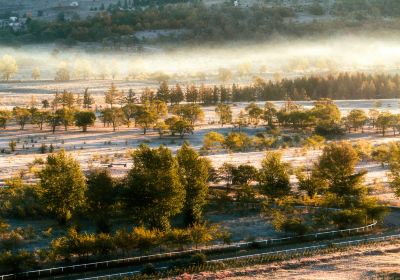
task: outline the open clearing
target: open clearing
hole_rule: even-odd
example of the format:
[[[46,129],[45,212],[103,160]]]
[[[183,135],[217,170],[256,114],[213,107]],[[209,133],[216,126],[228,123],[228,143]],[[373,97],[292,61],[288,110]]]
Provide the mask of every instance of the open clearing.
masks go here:
[[[142,143],[156,147],[162,144],[170,148],[174,151],[182,145],[184,141],[189,141],[194,148],[198,150],[201,148],[204,135],[210,131],[216,131],[222,133],[229,133],[233,129],[230,125],[222,127],[216,123],[215,106],[204,107],[205,117],[202,123],[198,124],[193,135],[186,136],[182,139],[178,137],[165,136],[161,140],[156,132],[150,130],[145,136],[139,128],[133,128],[121,127],[114,133],[110,127],[105,127],[98,121],[95,127],[89,129],[88,133],[82,133],[76,128],[70,128],[67,132],[60,128],[54,135],[46,128],[42,131],[31,125],[27,126],[25,130],[21,130],[15,125],[11,125],[0,133],[0,149],[8,149],[9,140],[16,140],[18,144],[16,153],[0,154],[0,182],[3,182],[22,169],[26,169],[28,164],[36,158],[43,158],[47,156],[39,153],[39,148],[42,143],[48,145],[53,144],[57,149],[62,147],[80,161],[83,169],[87,170],[92,166],[98,166],[109,167],[114,175],[120,176],[126,173],[131,166],[129,150],[137,147]],[[247,163],[259,167],[266,151],[251,151],[240,153],[222,153],[207,156],[216,168],[226,162],[237,164]],[[321,150],[305,150],[300,147],[283,148],[283,160],[290,163],[294,167],[312,163],[320,154]],[[375,162],[360,162],[359,167],[367,170],[366,183],[371,185],[377,182],[386,183],[388,169]],[[362,133],[347,134],[346,138],[353,143],[361,139],[376,145],[393,141],[398,141],[399,136],[391,136],[390,131],[385,138],[371,130],[367,129]],[[335,101],[344,116],[352,108],[359,108],[367,111],[374,106],[375,100],[364,100],[360,101]],[[397,100],[382,100],[381,111],[399,112],[399,104]],[[395,204],[397,200],[390,189],[385,187],[377,194],[381,200]],[[236,103],[232,108],[234,118],[243,110],[247,103]],[[245,132],[252,135],[266,130],[263,126],[245,128]],[[313,102],[297,102],[305,107],[311,106]],[[279,107],[283,102],[274,102]]]

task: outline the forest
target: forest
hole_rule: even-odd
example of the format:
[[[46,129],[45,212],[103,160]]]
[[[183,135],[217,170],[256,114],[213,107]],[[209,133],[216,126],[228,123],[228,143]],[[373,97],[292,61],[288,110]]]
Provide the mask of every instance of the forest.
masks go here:
[[[134,44],[139,41],[132,35],[137,31],[174,29],[183,31],[177,35],[160,36],[159,40],[172,42],[176,41],[197,42],[222,42],[228,40],[242,40],[259,41],[268,39],[277,34],[298,37],[308,35],[319,35],[336,33],[341,30],[375,31],[380,28],[395,31],[399,24],[397,19],[400,14],[399,2],[395,1],[368,1],[336,1],[332,7],[328,8],[319,4],[308,7],[300,6],[296,8],[279,5],[270,6],[257,4],[246,8],[236,7],[231,3],[209,6],[199,3],[164,5],[152,5],[134,9],[123,3],[108,8],[100,7],[97,15],[86,19],[80,19],[79,17],[65,18],[64,14],[60,13],[56,21],[49,22],[28,18],[26,28],[17,31],[9,30],[3,30],[0,37],[2,43],[20,42],[29,43],[52,42],[56,41],[71,44],[78,42],[101,42],[106,39],[116,42],[123,42],[127,44]],[[323,21],[317,20],[306,22],[297,21],[297,11],[309,13],[314,16],[330,14],[331,18]],[[390,21],[383,20],[384,16],[391,17]]]

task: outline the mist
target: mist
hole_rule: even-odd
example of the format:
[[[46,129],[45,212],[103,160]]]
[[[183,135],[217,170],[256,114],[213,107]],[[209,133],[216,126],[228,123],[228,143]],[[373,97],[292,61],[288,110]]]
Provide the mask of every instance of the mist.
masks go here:
[[[77,47],[65,49],[50,45],[31,45],[18,48],[0,47],[0,58],[4,55],[10,55],[15,58],[20,69],[13,79],[18,80],[30,80],[32,71],[37,66],[41,72],[41,79],[53,79],[57,70],[62,66],[70,71],[72,79],[127,79],[150,80],[161,74],[175,80],[211,80],[223,69],[228,69],[233,73],[230,81],[245,82],[255,76],[269,77],[278,74],[284,77],[343,71],[390,71],[397,72],[400,64],[400,40],[391,38],[375,39],[364,37],[345,36],[329,39],[288,41],[284,40],[250,45],[226,45],[217,47],[189,48],[150,49],[143,52],[131,51],[90,51]]]

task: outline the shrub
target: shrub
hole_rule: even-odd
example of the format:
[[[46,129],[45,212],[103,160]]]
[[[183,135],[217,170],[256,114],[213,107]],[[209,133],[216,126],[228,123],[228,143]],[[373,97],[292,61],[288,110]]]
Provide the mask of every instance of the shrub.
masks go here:
[[[192,255],[190,259],[190,263],[194,264],[199,265],[206,263],[207,259],[206,255],[202,253],[197,253],[193,255]]]
[[[145,265],[142,270],[142,274],[149,275],[155,274],[156,273],[156,269],[154,265],[151,263],[149,263]]]

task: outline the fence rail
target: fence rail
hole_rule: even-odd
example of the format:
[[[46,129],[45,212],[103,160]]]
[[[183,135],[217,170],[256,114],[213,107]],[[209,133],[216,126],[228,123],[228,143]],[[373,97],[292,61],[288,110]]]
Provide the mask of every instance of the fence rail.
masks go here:
[[[267,246],[270,245],[276,245],[295,240],[308,239],[314,240],[325,236],[330,237],[341,234],[347,234],[363,232],[367,231],[373,228],[377,223],[375,220],[374,223],[361,227],[345,229],[341,230],[329,231],[315,233],[281,238],[273,238],[250,242],[241,242],[230,244],[219,244],[208,246],[202,248],[177,251],[141,256],[116,259],[112,260],[73,265],[36,270],[29,271],[16,274],[1,275],[0,280],[19,279],[23,278],[27,279],[35,277],[52,276],[66,273],[83,272],[81,271],[93,270],[101,268],[115,267],[129,264],[133,264],[146,262],[182,256],[189,255],[194,253],[203,252],[219,251],[224,250],[246,248],[255,244]]]
[[[374,237],[348,241],[336,242],[329,245],[326,244],[310,246],[292,249],[282,250],[270,252],[247,255],[234,257],[224,258],[212,260],[207,261],[207,263],[217,263],[236,260],[241,260],[254,258],[258,258],[266,256],[272,256],[282,254],[295,254],[304,253],[307,251],[309,251],[328,248],[326,247],[334,245],[332,246],[344,247],[370,243],[373,242],[379,242],[400,239],[400,234],[395,234],[397,235],[392,235],[380,237]],[[82,280],[100,280],[111,279],[117,277],[132,276],[141,273],[140,271],[129,271],[131,272],[118,273],[100,276],[96,276],[87,278],[83,278]],[[160,268],[160,270],[167,268]]]
[[[290,253],[294,252],[296,253],[303,252],[307,250],[323,249],[329,246],[343,246],[343,247],[355,245],[365,244],[373,242],[379,242],[400,239],[400,234],[391,235],[387,236],[379,237],[366,238],[362,239],[346,241],[338,242],[334,242],[329,245],[326,244],[310,246],[306,247],[290,249],[270,252],[248,255],[226,258],[207,261],[208,263],[212,263],[224,261],[243,259],[266,256],[269,255],[275,255],[285,253]]]

